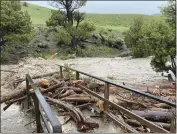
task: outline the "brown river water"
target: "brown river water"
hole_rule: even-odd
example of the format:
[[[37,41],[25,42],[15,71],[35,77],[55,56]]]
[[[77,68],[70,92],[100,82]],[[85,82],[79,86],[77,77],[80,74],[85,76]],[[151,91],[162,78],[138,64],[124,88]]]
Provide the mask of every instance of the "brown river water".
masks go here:
[[[162,77],[160,73],[157,73],[153,71],[150,65],[150,57],[146,58],[141,58],[133,59],[129,57],[120,58],[122,57],[117,57],[115,58],[80,58],[65,60],[66,61],[56,59],[52,60],[45,60],[41,58],[31,58],[23,59],[19,64],[13,65],[2,65],[1,68],[3,70],[9,70],[19,72],[17,73],[7,72],[1,71],[1,95],[10,93],[14,90],[10,82],[16,78],[24,78],[26,73],[28,73],[32,76],[41,74],[48,73],[59,70],[59,68],[56,64],[64,65],[65,64],[69,64],[73,68],[102,78],[109,79],[108,76],[112,78],[112,81],[119,83],[138,84],[150,84],[161,83],[168,80],[166,78]],[[30,133],[34,131],[35,127],[34,123],[26,126],[24,125],[34,120],[32,115],[25,114],[18,105],[13,105],[4,112],[2,109],[5,105],[1,103],[1,132],[4,133],[24,133],[28,132]],[[112,122],[106,122],[101,119],[92,119],[100,124],[100,128],[93,132],[106,133],[113,133],[120,132],[123,131]],[[63,126],[63,132],[77,132],[73,122],[71,121]],[[62,124],[63,119],[62,117],[58,117]]]

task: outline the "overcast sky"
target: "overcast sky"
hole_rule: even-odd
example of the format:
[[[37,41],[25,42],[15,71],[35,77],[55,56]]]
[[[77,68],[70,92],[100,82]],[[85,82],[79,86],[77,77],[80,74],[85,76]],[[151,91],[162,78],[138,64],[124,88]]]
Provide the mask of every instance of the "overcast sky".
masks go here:
[[[159,7],[167,4],[167,1],[87,1],[87,3],[85,7],[82,7],[80,11],[83,11],[87,13],[104,13],[121,14],[131,13],[134,14],[147,14],[151,15],[152,14],[156,14],[160,13],[160,11]],[[27,2],[38,5],[46,7],[52,8],[49,4],[49,2],[47,1],[27,1]]]

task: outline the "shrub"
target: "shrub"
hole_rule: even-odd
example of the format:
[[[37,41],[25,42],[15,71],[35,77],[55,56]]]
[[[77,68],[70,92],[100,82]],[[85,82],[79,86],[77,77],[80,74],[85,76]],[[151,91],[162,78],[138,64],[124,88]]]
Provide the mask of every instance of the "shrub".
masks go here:
[[[28,6],[27,2],[23,2],[23,6],[29,7]]]

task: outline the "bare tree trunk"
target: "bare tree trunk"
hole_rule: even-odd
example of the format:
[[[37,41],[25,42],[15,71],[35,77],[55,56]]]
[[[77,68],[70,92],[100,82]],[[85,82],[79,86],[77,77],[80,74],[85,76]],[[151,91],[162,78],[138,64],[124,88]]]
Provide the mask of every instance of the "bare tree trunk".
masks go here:
[[[142,117],[143,117],[148,120],[160,122],[167,122],[171,121],[171,119],[172,113],[170,112],[154,111],[144,111],[132,110],[132,112]]]

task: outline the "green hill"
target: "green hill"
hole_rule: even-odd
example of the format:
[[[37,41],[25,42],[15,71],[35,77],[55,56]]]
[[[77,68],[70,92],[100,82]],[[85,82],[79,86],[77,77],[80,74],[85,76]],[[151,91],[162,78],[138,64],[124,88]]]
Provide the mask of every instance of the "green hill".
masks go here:
[[[98,29],[104,28],[105,29],[111,29],[122,32],[128,29],[130,25],[133,21],[133,19],[141,16],[148,20],[155,19],[162,19],[162,17],[161,16],[136,14],[86,14],[86,20],[84,21],[88,21],[94,24],[95,24]],[[22,6],[22,10],[25,11],[26,11],[30,14],[33,24],[45,24],[46,21],[46,19],[47,21],[51,14],[51,9],[44,7],[43,7],[37,5],[29,4],[28,2],[28,7],[24,6]]]
[[[32,23],[35,24],[45,24],[46,20],[48,20],[48,19],[51,15],[51,9],[44,7],[43,7],[36,5],[27,3],[28,6],[27,7],[22,5],[22,11],[27,11],[31,17]]]

